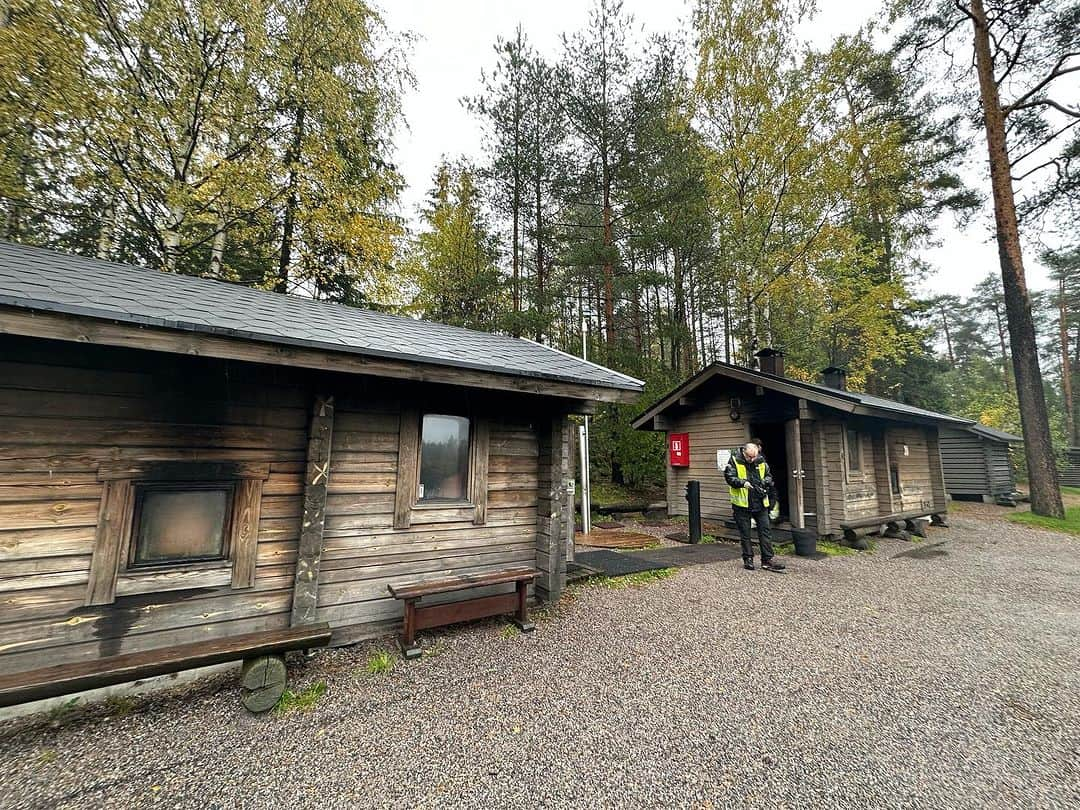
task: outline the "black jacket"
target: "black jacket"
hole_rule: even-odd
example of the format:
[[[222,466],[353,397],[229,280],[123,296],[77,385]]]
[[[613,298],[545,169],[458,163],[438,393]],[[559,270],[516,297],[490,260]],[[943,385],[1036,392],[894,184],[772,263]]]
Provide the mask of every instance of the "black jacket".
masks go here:
[[[764,455],[759,453],[752,462],[746,461],[741,448],[729,459],[724,471],[724,479],[731,488],[742,488],[745,481],[749,481],[751,485],[749,493],[749,509],[754,512],[765,510],[763,500],[767,494],[772,505],[776,503],[777,493],[768,463]],[[736,465],[736,460],[744,464],[747,470],[747,479],[739,477]],[[763,462],[765,466],[764,476],[759,473],[759,467]]]

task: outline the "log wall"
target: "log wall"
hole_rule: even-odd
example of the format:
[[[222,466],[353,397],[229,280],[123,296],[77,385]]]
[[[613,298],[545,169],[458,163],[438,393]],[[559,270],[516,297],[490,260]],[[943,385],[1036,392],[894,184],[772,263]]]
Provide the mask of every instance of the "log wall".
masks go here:
[[[150,362],[144,354],[63,345],[63,350],[4,337],[0,341],[6,361],[0,364],[0,667],[13,671],[225,635],[288,626],[306,443],[308,394],[290,372],[192,358],[161,356]],[[270,464],[263,490],[254,587],[235,591],[227,585],[120,597],[110,604],[86,607],[87,585],[102,490],[97,471],[101,464],[150,460],[246,461]]]
[[[546,527],[556,529],[549,547],[564,559],[569,522],[565,483],[557,478],[567,463],[566,416],[546,399],[481,392],[244,363],[0,336],[0,427],[0,668],[10,671],[290,626],[314,395],[333,396],[333,424],[323,533],[314,610],[316,619],[332,623],[335,644],[382,632],[403,609],[387,592],[388,582],[541,563],[539,548]],[[165,460],[251,462],[270,468],[262,489],[254,586],[240,590],[224,585],[116,597],[109,605],[87,606],[87,586],[102,496],[101,466]],[[447,392],[470,402],[489,429],[485,511],[481,516],[473,506],[414,507],[409,528],[393,529],[402,411],[446,400]],[[546,591],[558,593],[565,575],[565,559],[555,566]],[[555,486],[540,481],[541,470],[555,470]],[[541,467],[540,446],[545,445],[546,466]],[[561,430],[553,447],[553,424]]]

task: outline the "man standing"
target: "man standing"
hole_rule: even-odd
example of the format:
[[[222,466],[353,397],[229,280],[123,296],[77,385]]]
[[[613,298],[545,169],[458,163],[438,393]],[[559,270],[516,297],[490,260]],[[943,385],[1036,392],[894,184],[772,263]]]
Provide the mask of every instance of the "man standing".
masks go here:
[[[773,481],[766,461],[757,444],[748,441],[737,453],[733,454],[725,469],[724,476],[728,485],[734,518],[741,538],[744,569],[755,570],[754,555],[751,533],[751,518],[756,524],[761,556],[762,569],[781,572],[786,567],[775,560],[771,539],[770,492],[773,488]]]

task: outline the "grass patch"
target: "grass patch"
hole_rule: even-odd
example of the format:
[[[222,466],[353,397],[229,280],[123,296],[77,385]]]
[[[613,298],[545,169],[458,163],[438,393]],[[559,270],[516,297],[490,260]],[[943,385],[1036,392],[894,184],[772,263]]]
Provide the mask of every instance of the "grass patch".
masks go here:
[[[366,672],[371,675],[383,675],[389,673],[392,669],[394,665],[394,656],[389,652],[385,650],[381,650],[372,654],[367,660],[365,667]]]
[[[521,634],[520,628],[513,624],[505,624],[501,630],[501,634],[503,638],[513,638]]]
[[[1080,497],[1080,487],[1062,486],[1061,489],[1062,494],[1065,495],[1077,497]]]
[[[131,714],[135,706],[134,700],[131,697],[114,695],[108,697],[105,702],[110,714],[119,717],[125,717]]]
[[[37,755],[36,760],[39,765],[46,765],[54,762],[57,758],[57,750],[50,748],[41,748]]]
[[[326,692],[326,685],[324,681],[318,681],[305,689],[297,692],[287,688],[273,710],[280,715],[286,715],[293,712],[309,712]]]
[[[853,555],[859,553],[856,549],[851,548],[835,542],[819,540],[816,545],[816,551],[831,557]],[[873,549],[873,544],[871,543],[871,552]]]
[[[73,697],[49,710],[47,715],[51,723],[58,723],[62,721],[76,708],[80,701],[80,697]]]
[[[600,586],[613,589],[623,589],[633,587],[640,587],[669,578],[677,572],[677,568],[663,568],[614,577],[603,577],[595,580]]]
[[[1007,516],[1010,521],[1044,529],[1080,536],[1080,506],[1067,508],[1064,519],[1036,515],[1030,512],[1023,512],[1011,514]],[[1074,488],[1062,488],[1066,489],[1076,489]]]

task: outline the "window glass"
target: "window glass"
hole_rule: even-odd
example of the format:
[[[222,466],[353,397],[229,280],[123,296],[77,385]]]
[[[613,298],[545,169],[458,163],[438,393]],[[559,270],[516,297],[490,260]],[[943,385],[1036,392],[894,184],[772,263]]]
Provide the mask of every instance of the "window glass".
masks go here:
[[[465,501],[467,497],[469,434],[469,420],[463,417],[447,415],[428,414],[423,417],[419,479],[419,500],[424,501]]]
[[[890,468],[890,482],[891,492],[894,494],[900,494],[900,475],[898,465],[892,465]]]
[[[232,487],[223,485],[217,487],[145,488],[140,491],[137,503],[134,537],[135,544],[132,565],[144,565],[224,558],[227,552],[226,543],[229,509],[232,499]]]
[[[861,453],[860,438],[858,432],[852,429],[847,429],[847,436],[848,471],[861,471]]]

